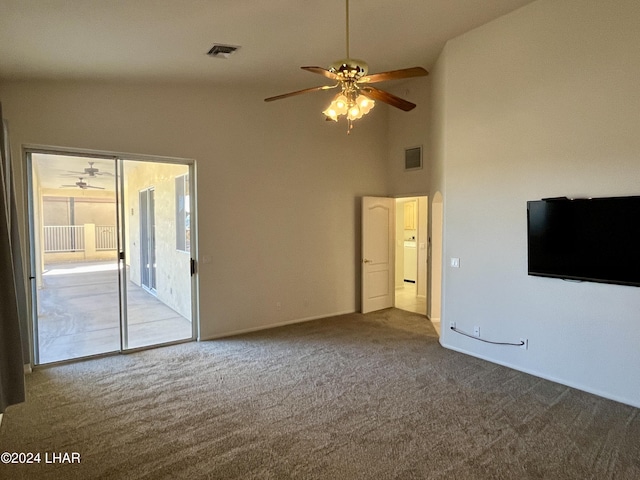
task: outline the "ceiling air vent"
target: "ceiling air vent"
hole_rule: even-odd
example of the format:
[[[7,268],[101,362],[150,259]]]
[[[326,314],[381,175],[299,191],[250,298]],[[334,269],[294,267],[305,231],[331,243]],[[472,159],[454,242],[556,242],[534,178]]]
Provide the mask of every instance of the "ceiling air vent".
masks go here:
[[[214,44],[212,48],[208,51],[207,55],[217,58],[229,58],[234,52],[240,48],[239,46],[228,45],[220,44]]]

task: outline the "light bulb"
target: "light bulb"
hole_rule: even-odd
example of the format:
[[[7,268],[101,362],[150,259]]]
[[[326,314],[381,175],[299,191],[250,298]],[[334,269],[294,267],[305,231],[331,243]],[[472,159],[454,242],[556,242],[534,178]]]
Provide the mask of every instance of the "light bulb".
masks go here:
[[[375,103],[374,101],[363,95],[359,95],[356,101],[361,110],[363,115],[366,114],[374,107]]]
[[[331,104],[326,110],[322,112],[326,117],[334,121],[338,121],[338,115],[334,108],[333,108]]]
[[[347,113],[348,107],[348,101],[346,97],[344,95],[340,94],[334,99],[332,103],[338,115],[342,115]]]
[[[352,120],[359,118],[361,116],[359,107],[356,105],[354,105],[349,109],[348,114],[348,118]]]

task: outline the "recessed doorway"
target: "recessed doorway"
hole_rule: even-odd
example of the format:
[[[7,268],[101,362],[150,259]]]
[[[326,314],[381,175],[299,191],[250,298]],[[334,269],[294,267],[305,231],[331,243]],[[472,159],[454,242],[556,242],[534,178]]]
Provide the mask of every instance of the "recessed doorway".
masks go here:
[[[427,270],[428,236],[427,232],[428,216],[428,198],[424,196],[396,198],[396,216],[395,283],[395,307],[401,309],[427,315]]]

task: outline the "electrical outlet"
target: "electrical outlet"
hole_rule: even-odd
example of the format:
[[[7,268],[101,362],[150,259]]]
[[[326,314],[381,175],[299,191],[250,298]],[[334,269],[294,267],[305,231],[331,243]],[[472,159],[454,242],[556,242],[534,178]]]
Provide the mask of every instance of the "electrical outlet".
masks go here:
[[[454,330],[456,327],[456,323],[452,321],[451,323],[450,321],[450,329]]]
[[[522,338],[520,340],[521,343],[520,348],[524,350],[528,350],[528,339]]]
[[[478,326],[474,326],[474,336],[476,337],[480,337],[480,327]]]
[[[281,302],[276,302],[276,304],[275,305],[277,310],[281,310]]]

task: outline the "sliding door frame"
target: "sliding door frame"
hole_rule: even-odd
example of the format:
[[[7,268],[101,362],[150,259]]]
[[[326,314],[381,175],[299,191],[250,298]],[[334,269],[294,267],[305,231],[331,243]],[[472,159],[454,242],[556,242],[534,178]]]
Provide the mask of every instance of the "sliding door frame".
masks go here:
[[[32,365],[39,365],[37,285],[36,279],[38,266],[36,250],[37,246],[34,220],[33,171],[32,154],[65,155],[114,161],[116,174],[115,188],[117,216],[116,225],[118,230],[117,241],[120,311],[120,350],[46,364],[67,363],[88,358],[101,357],[117,354],[124,354],[174,344],[200,340],[199,295],[199,281],[197,268],[198,250],[198,232],[196,162],[192,159],[157,156],[50,146],[28,144],[23,146],[22,157],[27,173],[24,177],[25,187],[25,224],[28,235],[28,245],[29,297],[28,302],[31,332],[29,340]],[[191,232],[190,250],[191,276],[191,338],[135,348],[128,348],[127,301],[125,253],[125,214],[123,165],[127,161],[188,165],[189,183],[190,228]]]

